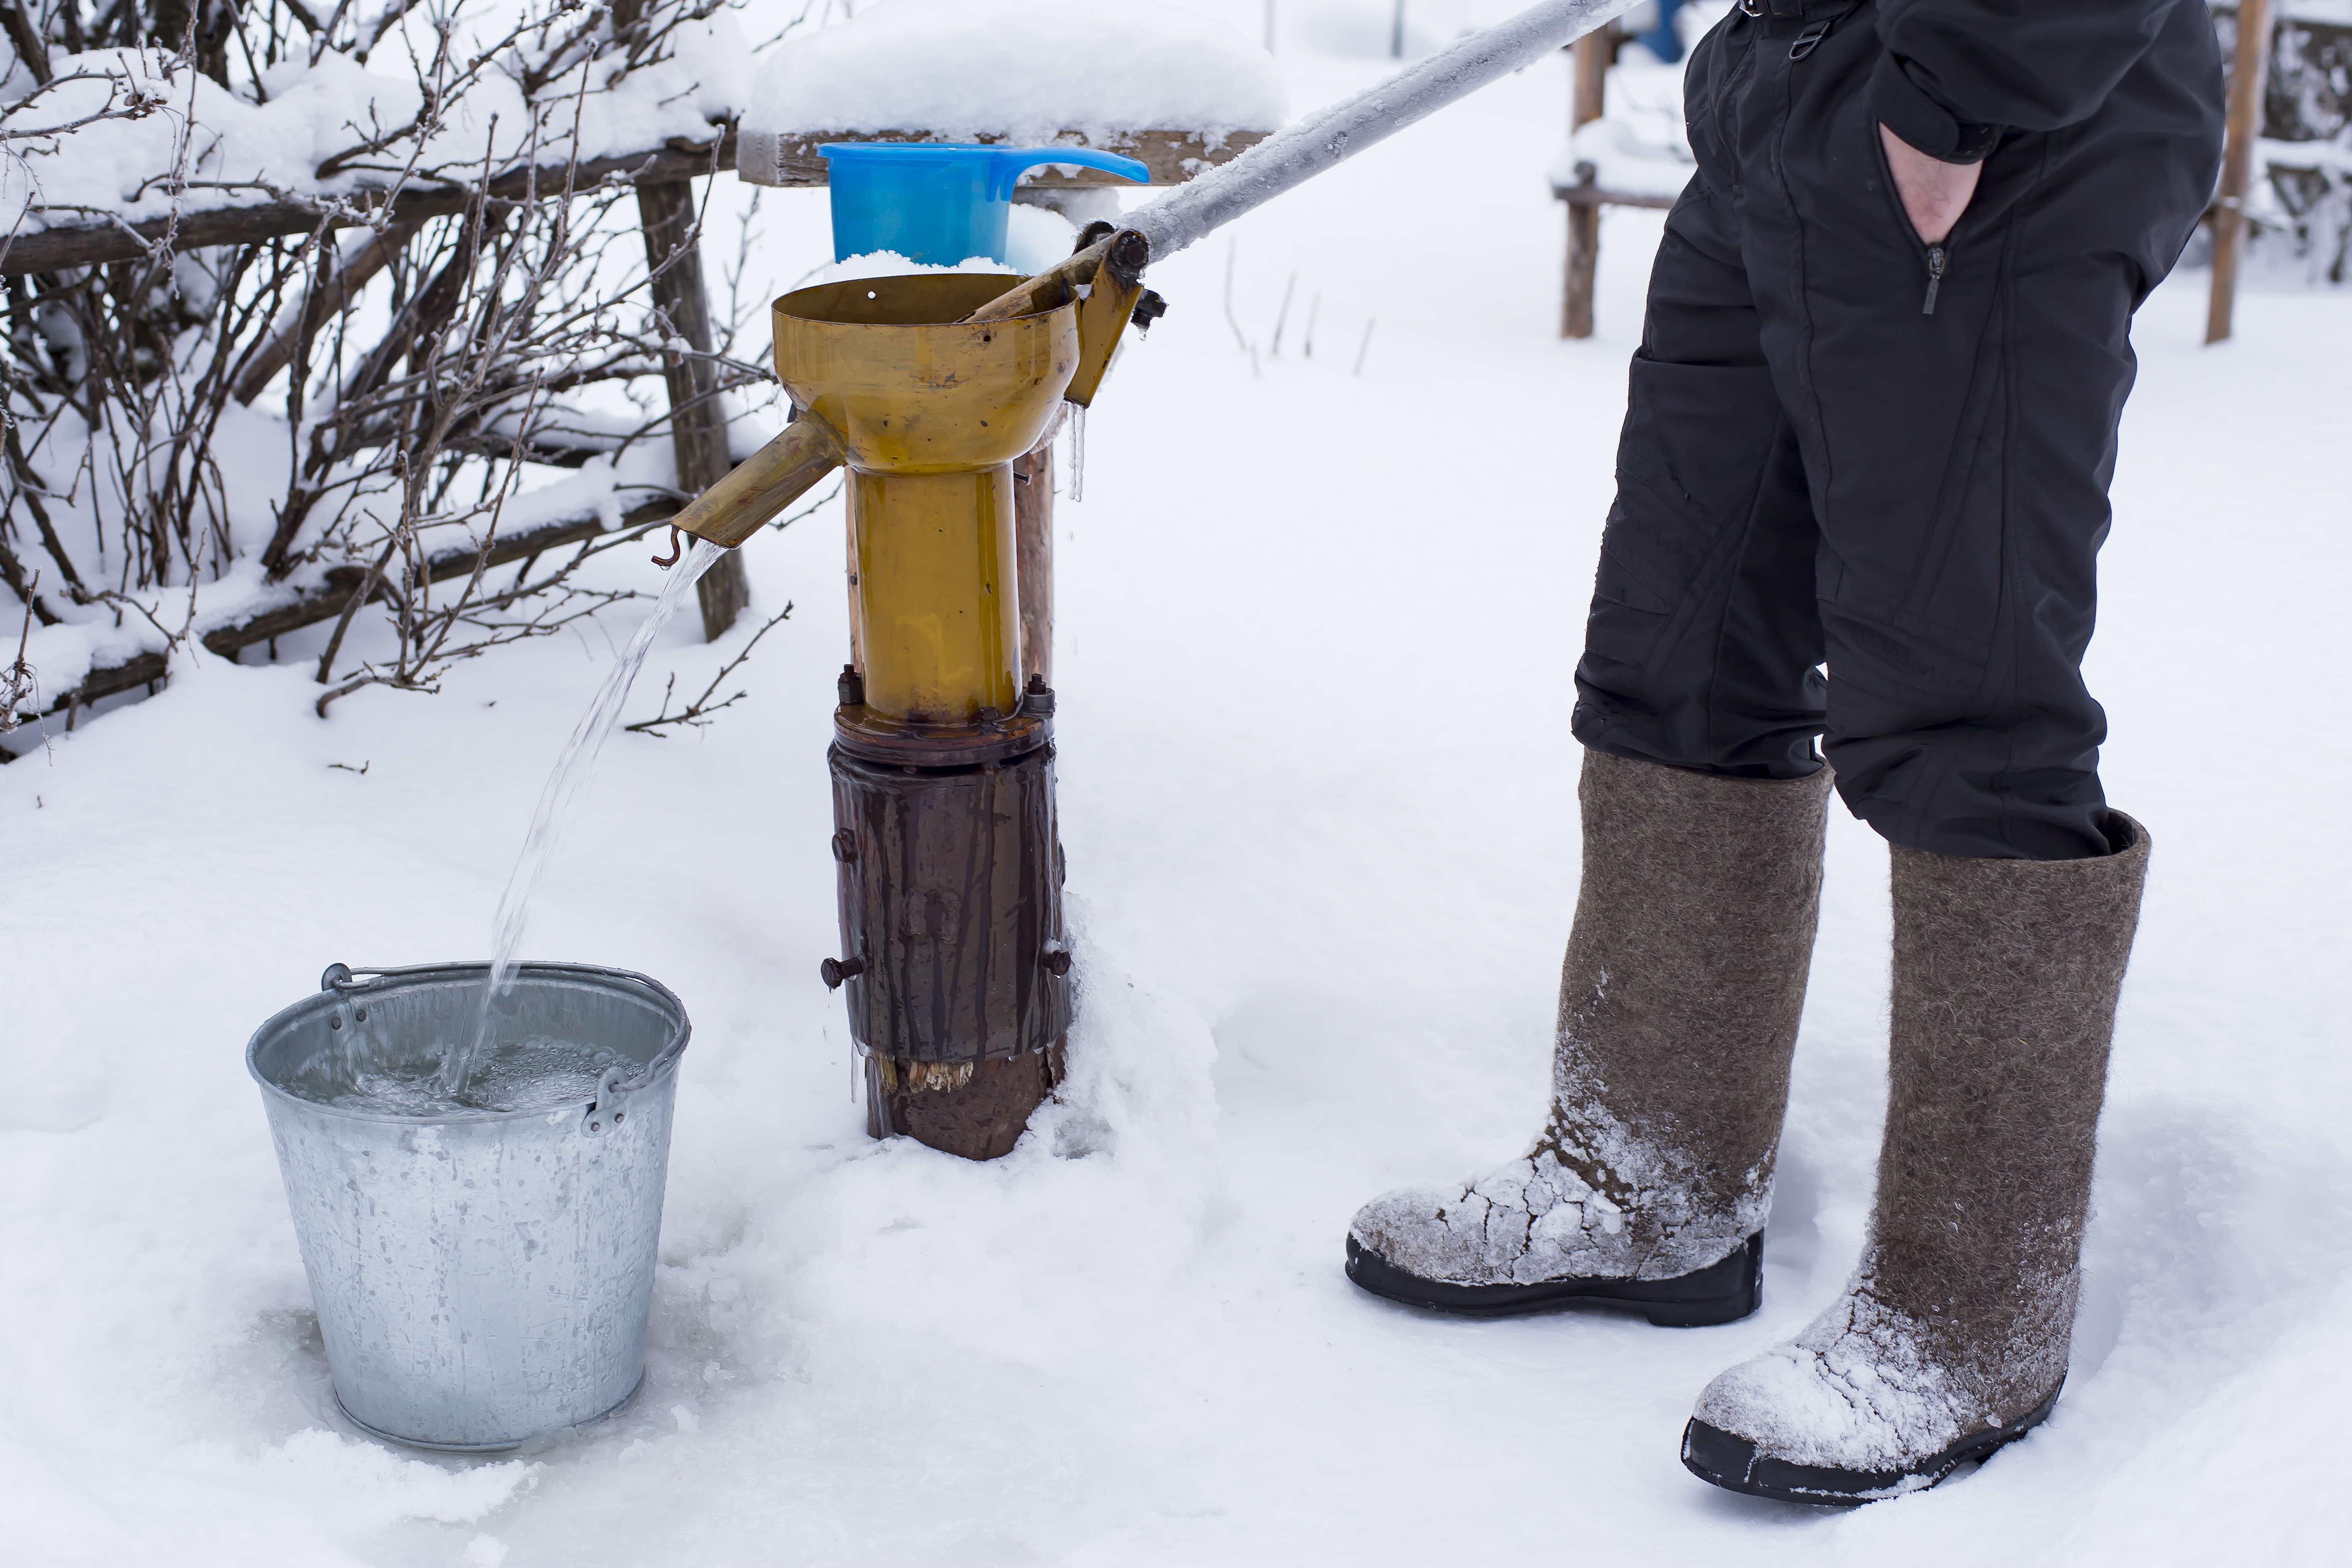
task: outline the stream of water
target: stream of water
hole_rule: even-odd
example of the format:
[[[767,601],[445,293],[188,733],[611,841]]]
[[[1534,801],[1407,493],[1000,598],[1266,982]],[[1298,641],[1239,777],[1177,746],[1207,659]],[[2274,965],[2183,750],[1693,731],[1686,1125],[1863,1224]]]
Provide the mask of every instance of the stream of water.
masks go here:
[[[469,1039],[443,1060],[437,1088],[444,1096],[457,1100],[489,1044],[491,1002],[511,974],[518,948],[527,928],[530,901],[606,740],[618,725],[623,706],[659,631],[691,597],[696,582],[726,552],[724,548],[698,539],[682,563],[672,570],[654,607],[610,671],[560,754],[540,796],[519,857],[498,906],[492,927],[492,962]]]

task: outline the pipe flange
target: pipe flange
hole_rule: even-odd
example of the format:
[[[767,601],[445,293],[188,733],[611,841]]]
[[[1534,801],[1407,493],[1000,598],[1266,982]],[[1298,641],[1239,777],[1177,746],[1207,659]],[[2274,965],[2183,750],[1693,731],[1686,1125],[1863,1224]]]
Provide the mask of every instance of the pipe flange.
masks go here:
[[[984,710],[980,724],[957,726],[912,723],[890,720],[862,705],[838,707],[835,715],[836,742],[845,752],[863,761],[892,766],[935,768],[974,766],[1008,761],[1032,752],[1052,741],[1052,721],[1046,714],[1021,711],[1002,721]]]

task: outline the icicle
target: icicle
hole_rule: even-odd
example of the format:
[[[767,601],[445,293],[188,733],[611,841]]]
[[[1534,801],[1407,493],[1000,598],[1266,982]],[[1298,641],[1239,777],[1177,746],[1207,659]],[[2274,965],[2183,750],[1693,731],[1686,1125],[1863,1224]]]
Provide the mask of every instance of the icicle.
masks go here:
[[[1070,427],[1070,463],[1071,468],[1070,497],[1073,501],[1082,501],[1086,459],[1086,437],[1087,408],[1075,404]]]

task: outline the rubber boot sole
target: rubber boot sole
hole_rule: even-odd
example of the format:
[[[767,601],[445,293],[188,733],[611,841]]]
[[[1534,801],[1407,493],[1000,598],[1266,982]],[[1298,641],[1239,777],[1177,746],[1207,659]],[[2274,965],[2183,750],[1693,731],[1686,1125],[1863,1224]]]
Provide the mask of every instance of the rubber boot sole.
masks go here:
[[[1347,1241],[1347,1276],[1369,1293],[1406,1305],[1465,1316],[1500,1317],[1589,1305],[1636,1311],[1661,1327],[1715,1326],[1745,1318],[1760,1307],[1763,1239],[1760,1231],[1718,1263],[1680,1277],[1658,1280],[1570,1278],[1526,1283],[1472,1285],[1428,1279],[1398,1268],[1350,1235]]]
[[[2054,1408],[2063,1384],[2020,1420],[1969,1436],[1913,1466],[1891,1471],[1865,1471],[1798,1464],[1760,1454],[1753,1443],[1693,1418],[1686,1426],[1682,1449],[1683,1462],[1694,1474],[1714,1485],[1740,1493],[1787,1501],[1837,1507],[1853,1507],[1927,1489],[1941,1481],[1964,1462],[1986,1458],[2043,1422]]]

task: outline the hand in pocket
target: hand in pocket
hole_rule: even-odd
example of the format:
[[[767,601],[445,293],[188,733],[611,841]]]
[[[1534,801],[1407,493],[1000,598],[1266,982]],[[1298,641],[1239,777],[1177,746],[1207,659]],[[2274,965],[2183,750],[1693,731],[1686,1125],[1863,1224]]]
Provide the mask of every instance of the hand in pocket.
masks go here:
[[[1932,246],[1945,240],[1968,205],[1980,176],[1982,163],[1952,164],[1916,150],[1882,123],[1877,127],[1895,187],[1906,213],[1922,240]]]

